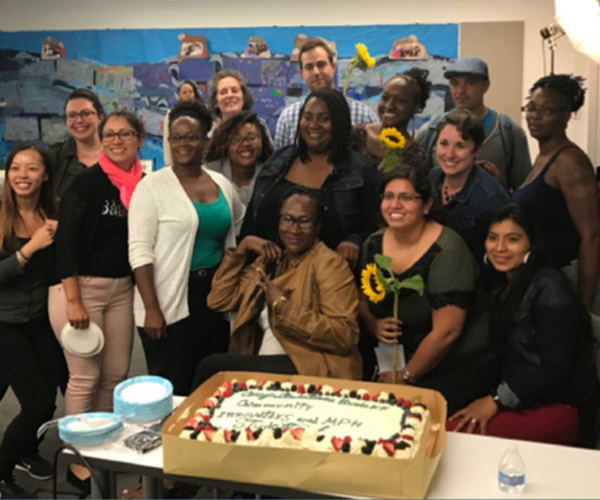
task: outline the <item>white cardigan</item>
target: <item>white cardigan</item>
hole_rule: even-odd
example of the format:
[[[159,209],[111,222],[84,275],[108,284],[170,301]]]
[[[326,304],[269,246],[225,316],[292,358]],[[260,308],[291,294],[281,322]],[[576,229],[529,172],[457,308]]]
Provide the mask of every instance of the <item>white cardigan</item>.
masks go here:
[[[131,200],[128,216],[129,238],[129,259],[132,270],[150,264],[154,265],[154,281],[160,307],[168,326],[189,316],[188,303],[188,282],[193,249],[198,225],[198,216],[192,203],[172,169],[166,167],[147,176],[137,185]],[[241,227],[245,213],[245,207],[241,202],[231,182],[219,173],[204,169],[222,191],[230,209],[231,217],[231,225],[224,242],[223,250],[236,246],[236,237]],[[137,326],[144,326],[145,308],[139,291],[136,286],[134,302],[134,313]]]

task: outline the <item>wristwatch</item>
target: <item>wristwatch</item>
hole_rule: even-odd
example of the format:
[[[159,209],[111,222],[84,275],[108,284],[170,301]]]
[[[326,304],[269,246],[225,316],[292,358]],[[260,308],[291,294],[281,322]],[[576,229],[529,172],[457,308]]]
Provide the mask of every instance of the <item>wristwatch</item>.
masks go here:
[[[402,376],[404,381],[408,384],[411,384],[415,382],[415,380],[411,378],[411,376],[409,372],[405,366],[401,371]]]
[[[493,389],[490,394],[499,411],[503,411],[507,409],[508,408],[502,400],[498,394],[496,389]]]

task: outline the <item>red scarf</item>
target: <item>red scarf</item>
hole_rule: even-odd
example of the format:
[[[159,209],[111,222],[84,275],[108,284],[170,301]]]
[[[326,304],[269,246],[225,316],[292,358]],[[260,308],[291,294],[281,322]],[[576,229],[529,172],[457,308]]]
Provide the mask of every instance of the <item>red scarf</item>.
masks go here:
[[[123,205],[128,211],[131,198],[135,188],[141,179],[142,175],[142,165],[138,158],[136,158],[130,170],[126,171],[116,165],[102,152],[99,157],[99,164],[104,173],[106,174],[111,182],[120,192],[120,198]]]

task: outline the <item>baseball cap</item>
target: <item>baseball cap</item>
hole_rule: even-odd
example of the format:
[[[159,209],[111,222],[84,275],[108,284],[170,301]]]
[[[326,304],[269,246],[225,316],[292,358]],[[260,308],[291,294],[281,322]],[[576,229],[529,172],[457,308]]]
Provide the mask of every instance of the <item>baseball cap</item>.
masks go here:
[[[444,74],[444,77],[448,79],[456,75],[470,75],[479,77],[489,79],[488,66],[484,61],[476,57],[471,56],[467,56],[459,59],[450,65]]]

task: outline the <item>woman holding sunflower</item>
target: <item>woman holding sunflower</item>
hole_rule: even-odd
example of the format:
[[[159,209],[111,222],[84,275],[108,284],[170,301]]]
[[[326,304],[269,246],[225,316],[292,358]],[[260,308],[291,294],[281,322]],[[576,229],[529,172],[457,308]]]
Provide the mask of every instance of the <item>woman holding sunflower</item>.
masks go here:
[[[357,263],[362,242],[376,227],[376,216],[378,207],[377,186],[379,182],[379,175],[362,156],[349,149],[351,122],[349,107],[343,95],[335,89],[319,88],[309,95],[301,110],[295,144],[278,150],[265,164],[256,180],[253,195],[247,210],[241,236],[254,235],[272,241],[278,241],[277,227],[278,205],[281,195],[291,188],[299,186],[309,189],[318,195],[324,212],[319,237],[324,244],[344,257],[353,269]]]
[[[362,285],[363,292],[359,309],[362,324],[379,345],[379,352],[391,351],[394,344],[401,342],[407,362],[396,382],[414,384],[440,391],[447,400],[450,413],[461,408],[476,394],[485,395],[497,377],[497,366],[487,344],[487,317],[484,307],[476,301],[475,291],[478,267],[463,240],[452,230],[427,218],[433,202],[426,172],[404,165],[384,176],[381,193],[381,214],[388,226],[373,234],[365,241],[361,255]],[[396,306],[389,286],[394,282],[405,285],[397,290],[398,300]],[[389,382],[392,378],[390,372],[379,372],[379,380]],[[381,266],[385,255],[389,264]]]
[[[431,92],[431,83],[426,80],[428,71],[417,68],[412,68],[405,72],[396,74],[389,79],[384,86],[377,108],[381,123],[358,124],[353,127],[351,135],[351,147],[372,161],[382,171],[385,164],[386,149],[399,147],[402,151],[404,162],[416,167],[428,168],[428,164],[426,152],[412,137],[408,131],[408,125],[415,115],[423,110]],[[382,136],[384,129],[391,129],[393,133]]]

